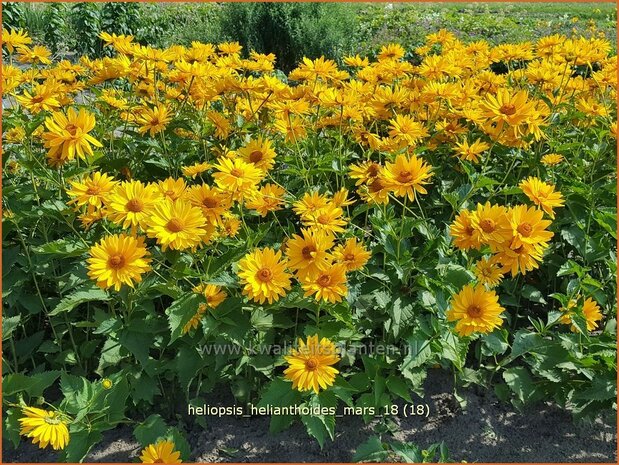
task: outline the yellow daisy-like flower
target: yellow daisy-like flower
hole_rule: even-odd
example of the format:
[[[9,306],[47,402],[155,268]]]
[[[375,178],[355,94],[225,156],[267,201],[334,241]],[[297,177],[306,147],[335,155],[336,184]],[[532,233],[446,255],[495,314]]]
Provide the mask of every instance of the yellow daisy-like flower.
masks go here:
[[[202,209],[202,213],[210,224],[216,225],[221,223],[222,217],[228,210],[231,207],[232,201],[231,195],[223,191],[216,187],[212,187],[205,184],[191,187],[188,194],[188,199],[193,205]]]
[[[330,266],[331,257],[327,251],[333,246],[334,239],[332,235],[324,231],[316,229],[301,229],[302,236],[295,234],[286,244],[286,254],[289,260],[289,267],[301,278],[311,277]]]
[[[175,463],[181,463],[180,452],[175,450],[175,443],[171,441],[165,440],[164,441],[160,441],[155,444],[151,444],[141,451],[140,459],[142,463],[164,463],[168,464]]]
[[[149,133],[151,137],[160,132],[163,131],[172,119],[172,116],[167,105],[159,103],[152,108],[146,108],[141,110],[136,119],[136,123],[140,126],[138,130],[141,134]]]
[[[235,199],[241,200],[245,196],[254,190],[264,176],[264,172],[252,164],[247,163],[238,158],[233,160],[226,158],[220,158],[218,164],[213,167],[217,170],[213,175],[216,183],[222,190],[232,193]]]
[[[481,245],[480,237],[473,225],[473,213],[465,209],[460,212],[450,227],[450,233],[454,240],[454,245],[462,250],[474,249],[478,249]]]
[[[150,184],[145,185],[140,181],[128,181],[120,184],[115,188],[109,196],[108,207],[108,217],[114,222],[123,226],[123,228],[131,228],[135,230],[138,226],[144,229],[146,222],[155,204],[160,201],[160,197],[158,189],[156,185]]]
[[[266,184],[256,192],[256,194],[249,199],[245,204],[248,209],[256,210],[263,218],[270,212],[281,210],[283,202],[284,202],[283,197],[285,190],[281,187],[275,184]]]
[[[367,186],[361,186],[358,191],[358,193],[361,199],[369,204],[380,204],[384,205],[388,204],[389,200],[389,190],[379,178],[377,178],[372,181],[371,180]]]
[[[598,321],[602,320],[603,316],[597,303],[592,298],[587,298],[583,304],[582,311],[586,321],[586,326],[588,331],[592,331],[598,327]],[[573,323],[573,316],[575,312],[572,309],[578,305],[577,301],[575,299],[571,299],[566,308],[562,307],[563,314],[560,319],[561,323],[566,324],[571,324],[571,330],[574,332],[578,332],[578,328]]]
[[[473,163],[478,163],[480,154],[481,154],[490,148],[490,145],[478,139],[470,145],[465,139],[463,142],[459,142],[455,144],[456,149],[455,150],[457,156],[462,159],[469,161]]]
[[[259,136],[257,140],[252,140],[246,145],[237,151],[238,155],[247,163],[251,163],[258,168],[264,171],[269,171],[274,166],[276,154],[272,147],[272,142],[268,139],[264,139]]]
[[[245,255],[245,257],[239,261],[238,268],[238,274],[243,286],[243,294],[248,296],[250,299],[262,304],[266,301],[270,304],[284,296],[291,287],[291,275],[286,271],[287,261],[283,259],[281,251],[276,251],[268,247],[262,250],[255,250]]]
[[[552,166],[556,165],[560,163],[564,160],[563,156],[559,154],[554,153],[552,154],[547,154],[543,156],[542,155],[541,162],[546,166]]]
[[[382,168],[380,164],[372,161],[366,161],[356,165],[352,165],[349,167],[350,175],[349,173],[350,178],[356,180],[355,185],[369,184],[377,178]]]
[[[97,171],[86,177],[80,181],[71,181],[71,188],[66,191],[73,199],[68,203],[74,203],[80,206],[89,205],[96,208],[102,207],[108,196],[118,182],[106,174]]]
[[[498,302],[498,297],[494,291],[485,289],[483,285],[474,286],[469,284],[465,286],[458,294],[454,296],[450,308],[446,313],[447,321],[451,322],[456,321],[455,331],[461,336],[468,336],[474,333],[490,333],[496,328],[501,326],[502,322],[500,315],[505,309]]]
[[[47,130],[42,136],[44,142],[44,146],[49,149],[47,156],[54,165],[58,165],[70,160],[74,159],[76,155],[81,159],[94,155],[91,145],[102,148],[102,144],[88,133],[94,129],[96,123],[94,115],[88,112],[83,107],[77,113],[74,108],[69,108],[66,115],[61,112],[55,112],[45,120],[45,126]]]
[[[227,293],[220,286],[211,284],[200,284],[193,288],[194,292],[201,293],[205,297],[208,306],[214,309],[222,303],[227,297]]]
[[[70,438],[69,431],[66,423],[58,413],[33,407],[24,407],[23,412],[24,416],[18,419],[21,427],[20,434],[32,439],[34,444],[38,444],[40,449],[51,445],[54,450],[60,450],[65,448],[69,442]]]
[[[472,225],[479,240],[483,244],[489,244],[494,249],[499,245],[512,240],[512,232],[507,213],[508,211],[505,207],[498,205],[493,205],[488,202],[485,204],[478,204],[476,209],[471,218]]]
[[[309,215],[314,213],[321,208],[326,207],[329,203],[329,199],[326,195],[315,192],[306,192],[301,199],[293,204],[293,210],[301,219],[305,219],[309,217]]]
[[[181,334],[186,334],[193,329],[195,329],[199,326],[203,316],[206,312],[207,308],[207,305],[203,303],[200,303],[196,312],[184,326],[182,329]]]
[[[404,143],[405,145],[414,146],[419,141],[429,134],[423,124],[414,120],[410,115],[397,115],[394,119],[390,120],[390,129],[389,134],[395,141]]]
[[[546,183],[535,177],[530,177],[520,183],[519,186],[528,198],[539,207],[540,207],[553,219],[555,218],[554,209],[555,208],[563,206],[564,202],[563,195],[559,192],[555,192],[553,185]]]
[[[331,205],[326,206],[318,209],[311,213],[309,213],[301,220],[304,226],[322,230],[329,233],[339,233],[344,232],[344,228],[347,223],[343,216],[344,213],[342,208]]]
[[[476,263],[474,271],[478,281],[482,284],[484,284],[490,287],[496,287],[502,279],[503,275],[502,267],[498,265],[497,260],[493,258],[489,259],[487,258],[483,258]]]
[[[347,272],[348,272],[360,269],[365,265],[371,256],[370,252],[364,248],[362,244],[357,242],[357,239],[353,237],[347,240],[344,245],[338,245],[333,252],[333,256],[336,262],[344,264]]]
[[[327,301],[331,303],[338,303],[345,297],[348,291],[346,277],[346,268],[344,264],[334,264],[313,276],[301,279],[301,284],[306,297],[313,295],[317,301]]]
[[[194,178],[200,174],[210,169],[212,165],[206,162],[198,163],[193,165],[182,167],[182,171],[185,176],[189,177]]]
[[[514,249],[523,244],[534,245],[541,245],[545,246],[552,237],[554,233],[545,229],[551,224],[551,220],[543,220],[543,212],[533,207],[529,208],[525,205],[519,205],[512,208],[509,214],[508,214],[513,233],[513,239],[510,247]]]
[[[97,286],[106,289],[112,287],[118,292],[123,284],[133,287],[135,282],[141,282],[141,275],[151,269],[149,254],[144,244],[144,240],[141,236],[137,238],[121,234],[106,237],[89,249],[90,256],[87,260],[88,264],[88,276],[96,282]]]
[[[326,338],[318,339],[318,334],[307,337],[307,343],[299,338],[299,349],[292,349],[290,354],[284,357],[290,366],[284,372],[285,377],[293,383],[292,388],[302,392],[312,390],[316,393],[319,393],[320,389],[326,389],[334,383],[335,377],[340,371],[331,366],[341,361],[337,348],[334,343]]]
[[[162,181],[159,181],[157,185],[158,185],[159,191],[163,197],[174,201],[180,199],[185,198],[186,191],[187,187],[185,182],[183,178],[175,179],[170,177]]]
[[[539,267],[546,246],[537,244],[533,245],[529,244],[523,244],[515,248],[511,248],[509,243],[499,246],[498,253],[495,255],[497,262],[503,266],[502,270],[504,273],[511,272],[511,276],[515,276],[519,273],[525,274],[530,271]]]
[[[2,46],[7,48],[9,54],[13,54],[15,49],[19,49],[32,43],[32,38],[29,37],[27,31],[23,31],[22,29],[13,29],[9,30],[3,27],[2,34]]]
[[[423,186],[427,184],[432,175],[431,171],[432,167],[424,162],[422,159],[413,154],[410,158],[403,155],[398,155],[394,163],[386,162],[385,167],[380,174],[380,178],[385,187],[391,192],[400,197],[408,196],[409,200],[414,201],[416,192],[426,195],[427,191]]]
[[[222,234],[228,237],[235,237],[240,229],[241,222],[238,217],[228,212],[226,212],[222,217],[220,226]]]
[[[156,238],[158,243],[165,252],[168,247],[173,250],[183,250],[196,247],[201,242],[206,224],[206,220],[199,208],[192,206],[189,202],[181,200],[173,201],[165,198],[165,201],[156,204],[146,222],[146,231],[149,237]]]

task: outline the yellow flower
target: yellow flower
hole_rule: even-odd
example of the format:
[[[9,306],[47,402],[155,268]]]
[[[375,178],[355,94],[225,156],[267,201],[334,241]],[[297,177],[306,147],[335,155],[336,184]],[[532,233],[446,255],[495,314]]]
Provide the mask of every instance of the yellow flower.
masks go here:
[[[182,167],[183,174],[188,177],[194,178],[200,174],[206,171],[212,167],[209,163],[204,162],[202,163],[197,163],[193,165]]]
[[[51,63],[51,61],[49,58],[52,52],[43,46],[37,45],[31,48],[23,45],[18,48],[18,61],[22,63],[41,64],[47,65]]]
[[[361,199],[369,204],[388,204],[389,200],[389,190],[378,177],[372,181],[369,182],[367,186],[361,186],[358,191],[359,195]]]
[[[20,434],[33,439],[33,444],[39,444],[39,448],[44,448],[51,444],[52,448],[56,450],[64,449],[69,442],[70,438],[69,432],[66,423],[58,413],[53,411],[48,411],[33,407],[24,407],[23,412],[24,416],[18,419],[21,427]]]
[[[320,208],[309,214],[302,220],[303,225],[322,230],[329,233],[339,233],[343,232],[346,225],[346,220],[342,218],[344,213],[342,208],[331,205],[327,205],[327,206]]]
[[[510,247],[513,249],[518,247],[523,244],[532,245],[547,245],[548,241],[553,237],[554,233],[545,229],[551,224],[551,220],[543,220],[543,212],[533,207],[529,208],[525,205],[518,205],[513,207],[508,215],[511,224],[513,235],[512,243]]]
[[[481,245],[480,237],[473,225],[473,213],[465,209],[460,212],[450,227],[450,233],[454,240],[454,245],[462,250],[474,249],[478,249]]]
[[[222,191],[218,188],[209,186],[206,184],[196,186],[192,186],[188,192],[188,199],[192,205],[201,208],[203,214],[209,223],[213,225],[221,224],[222,220],[222,216],[226,213],[231,206],[232,202],[230,194]]]
[[[554,153],[552,154],[547,154],[542,157],[541,160],[542,163],[547,166],[551,166],[556,165],[560,163],[564,160],[563,156],[559,154]]]
[[[32,39],[29,37],[27,32],[20,29],[17,30],[13,29],[9,30],[3,27],[2,34],[2,46],[6,47],[9,53],[9,54],[13,54],[14,50],[21,48],[28,45],[32,43]]]
[[[299,349],[292,349],[290,354],[284,357],[290,366],[284,372],[285,377],[293,383],[292,388],[302,392],[312,390],[318,395],[320,389],[326,389],[334,383],[335,377],[340,371],[331,366],[341,361],[335,344],[326,338],[318,339],[318,334],[307,337],[307,344],[301,339],[299,339]]]
[[[301,229],[302,236],[295,234],[287,243],[286,254],[289,260],[289,267],[296,272],[299,277],[304,278],[309,276],[313,276],[329,267],[331,258],[327,251],[332,247],[334,240],[332,235],[324,231],[316,229]]]
[[[124,283],[133,288],[135,282],[141,282],[142,274],[150,270],[150,260],[148,252],[144,244],[144,240],[141,236],[137,238],[120,234],[105,237],[90,249],[90,256],[87,260],[88,264],[88,276],[95,281],[98,286],[104,289],[112,287],[118,292]]]
[[[48,85],[39,84],[35,84],[31,92],[27,90],[24,90],[23,95],[18,95],[16,98],[19,103],[32,113],[37,113],[41,111],[52,111],[58,108],[60,104],[56,94],[56,89]]]
[[[390,129],[389,133],[390,137],[404,145],[413,146],[422,139],[428,135],[428,133],[422,123],[415,121],[411,116],[405,115],[396,115],[396,117],[390,120]]]
[[[268,139],[264,139],[259,136],[257,140],[252,140],[246,145],[238,150],[238,154],[246,163],[250,163],[254,165],[258,168],[264,171],[268,171],[273,167],[276,154],[272,147],[272,142]]]
[[[90,205],[97,208],[102,207],[108,196],[118,182],[111,177],[104,173],[98,171],[80,181],[71,181],[71,188],[66,191],[73,199],[68,203],[75,203],[79,206]]]
[[[167,198],[163,201],[156,204],[145,222],[146,226],[146,231],[149,237],[156,238],[158,243],[165,252],[168,247],[173,250],[182,250],[196,247],[200,243],[205,232],[206,221],[200,209],[191,205],[189,202],[182,200],[173,201]]]
[[[184,326],[181,332],[183,335],[186,334],[193,329],[195,329],[199,326],[203,316],[206,312],[207,309],[207,305],[203,303],[200,303],[196,312]]]
[[[291,288],[290,279],[291,275],[285,271],[288,262],[284,259],[283,260],[281,251],[276,251],[268,247],[262,250],[257,249],[245,255],[245,257],[239,261],[238,268],[238,274],[243,286],[243,294],[248,296],[250,299],[262,304],[266,301],[270,304],[280,299]]]
[[[184,179],[181,178],[177,179],[170,177],[166,179],[158,182],[158,186],[159,190],[163,197],[174,201],[185,197],[186,189],[186,185]]]
[[[338,245],[333,252],[333,256],[336,262],[344,264],[347,272],[361,269],[367,262],[371,256],[370,252],[364,248],[362,244],[357,242],[355,237],[348,239],[344,245]]]
[[[350,172],[349,177],[356,180],[355,185],[369,184],[377,178],[379,174],[381,169],[381,165],[375,162],[371,161],[365,161],[358,165],[351,165],[349,168]]]
[[[483,285],[474,286],[468,283],[453,299],[450,308],[447,312],[447,321],[451,322],[456,321],[455,331],[461,336],[468,336],[474,333],[489,333],[502,324],[502,320],[499,315],[505,310],[498,302],[498,297],[494,291],[486,290]]]
[[[313,276],[309,276],[301,279],[301,284],[306,297],[313,295],[317,301],[323,300],[332,303],[338,303],[345,297],[348,292],[346,278],[346,269],[344,264],[335,264],[321,271]]]
[[[208,306],[214,309],[222,303],[227,297],[227,293],[219,286],[211,284],[200,284],[193,288],[194,292],[201,293],[205,297]]]
[[[136,123],[140,126],[138,130],[142,135],[149,131],[151,137],[165,129],[165,128],[172,119],[168,106],[160,103],[152,108],[146,108],[141,110],[136,119]]]
[[[105,378],[101,381],[102,383],[102,387],[107,390],[111,389],[113,386],[113,382],[109,378]]]
[[[241,222],[238,217],[227,212],[222,216],[221,225],[220,223],[222,233],[226,236],[231,237],[236,236],[239,230]]]
[[[115,188],[110,195],[108,204],[109,218],[117,224],[121,224],[125,228],[129,228],[136,229],[138,226],[144,229],[147,220],[155,204],[160,201],[160,198],[157,186],[152,184],[145,185],[140,181],[130,181],[122,183]]]
[[[587,330],[592,331],[598,327],[598,321],[602,320],[603,316],[597,303],[592,298],[586,298],[582,307],[583,316],[585,317]],[[560,321],[565,324],[571,324],[571,330],[574,332],[578,332],[578,328],[573,323],[573,316],[575,312],[572,309],[578,305],[577,300],[571,299],[566,308],[562,307],[563,314],[561,317]]]
[[[249,193],[253,191],[264,176],[264,172],[253,165],[249,164],[238,158],[233,160],[226,158],[220,158],[218,164],[214,166],[217,171],[212,175],[218,187],[225,191],[232,193],[234,198],[240,200]]]
[[[536,114],[534,104],[528,100],[528,94],[526,90],[521,90],[513,94],[506,88],[500,88],[495,95],[487,94],[485,99],[481,103],[482,114],[491,121],[501,124],[506,123],[512,126],[519,125]]]
[[[491,205],[489,201],[485,204],[478,204],[476,210],[471,217],[472,225],[479,240],[483,244],[489,244],[494,250],[499,245],[512,240],[512,232],[506,208],[499,205]]]
[[[542,208],[551,218],[555,219],[554,208],[563,206],[564,202],[561,192],[555,192],[553,185],[543,182],[538,178],[534,177],[530,177],[520,183],[519,186],[528,198],[538,206]]]
[[[4,135],[5,140],[9,143],[18,143],[22,142],[26,135],[25,129],[21,126],[17,126],[8,130]]]
[[[163,441],[159,441],[155,444],[151,444],[142,450],[140,457],[141,463],[164,463],[168,464],[173,463],[181,463],[180,452],[174,451],[175,443],[171,441],[165,440]]]
[[[455,144],[456,148],[455,152],[459,158],[475,163],[479,163],[479,155],[490,148],[490,145],[477,139],[474,143],[470,144],[465,139],[463,142],[459,142]]]
[[[494,258],[489,259],[487,258],[483,258],[476,263],[474,271],[478,281],[482,284],[484,284],[490,287],[496,287],[502,279],[504,273],[501,267],[497,265],[497,260]]]
[[[301,199],[293,204],[293,209],[296,214],[300,216],[301,219],[307,219],[309,215],[326,206],[329,204],[329,199],[324,195],[314,191],[315,192],[306,192]]]
[[[91,144],[97,147],[103,147],[100,142],[88,134],[95,126],[95,117],[82,108],[77,113],[74,108],[69,108],[66,115],[61,112],[54,112],[51,117],[46,118],[45,125],[47,132],[43,133],[44,146],[49,149],[47,156],[55,165],[61,164],[69,160],[73,160],[76,154],[81,159],[85,159],[87,155],[92,157],[93,153]]]
[[[546,245],[537,244],[533,245],[529,244],[523,244],[512,249],[511,244],[504,244],[499,246],[497,254],[495,255],[497,262],[503,266],[502,271],[504,274],[510,271],[512,276],[515,276],[519,273],[525,274],[530,271],[539,267]]]
[[[266,184],[249,199],[245,204],[248,209],[256,210],[263,218],[270,212],[281,210],[284,201],[282,197],[286,191],[283,188],[275,184]]]
[[[415,155],[409,158],[402,155],[398,155],[394,163],[386,162],[385,167],[380,176],[382,182],[389,191],[400,197],[408,196],[409,200],[414,201],[416,192],[426,195],[427,191],[423,186],[429,183],[429,180],[432,175],[430,171],[432,167]]]

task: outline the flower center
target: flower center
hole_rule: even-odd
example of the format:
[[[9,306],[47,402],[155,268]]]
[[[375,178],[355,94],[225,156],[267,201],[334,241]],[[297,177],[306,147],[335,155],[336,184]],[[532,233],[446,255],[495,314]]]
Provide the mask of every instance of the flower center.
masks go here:
[[[371,177],[375,177],[378,175],[380,167],[376,164],[372,164],[368,169],[368,175]]]
[[[487,233],[492,233],[495,229],[496,224],[495,223],[492,219],[487,218],[480,221],[480,226],[483,231]]]
[[[519,225],[517,229],[520,234],[525,237],[529,237],[533,229],[530,223],[526,222],[524,222]]]
[[[166,228],[171,232],[177,233],[183,230],[183,225],[181,221],[177,218],[171,218],[166,225]]]
[[[56,416],[55,412],[48,412],[48,414],[44,419],[44,421],[48,424],[53,425],[57,425],[61,423],[61,420]]]
[[[125,263],[125,260],[123,256],[119,255],[112,255],[108,260],[108,264],[111,268],[115,269],[119,269],[123,267]]]
[[[86,193],[89,195],[98,195],[100,192],[100,187],[98,186],[91,186],[87,189]]]
[[[316,358],[312,357],[308,359],[307,359],[305,363],[305,366],[306,370],[311,371],[315,371],[318,367],[319,364]]]
[[[256,163],[262,160],[263,158],[263,154],[261,151],[255,150],[250,153],[249,159],[252,163]]]
[[[212,198],[204,198],[202,201],[203,206],[204,206],[207,208],[213,208],[217,207],[218,203],[216,199]]]
[[[374,193],[380,192],[384,187],[384,185],[378,180],[376,180],[373,182],[368,186],[369,192]]]
[[[469,317],[473,318],[477,318],[481,316],[482,314],[482,309],[477,305],[472,304],[474,305],[470,305],[467,309],[467,313]]]
[[[325,273],[318,278],[317,283],[322,287],[326,287],[330,284],[331,280],[331,277]]]
[[[307,260],[311,260],[313,257],[313,253],[317,250],[312,246],[308,246],[310,245],[306,246],[302,249],[302,253],[303,257]]]
[[[398,177],[398,181],[404,183],[410,182],[411,181],[413,177],[411,172],[407,171],[403,171],[399,173]]]
[[[64,128],[73,136],[75,135],[77,130],[77,126],[71,123]]]
[[[41,103],[44,99],[44,97],[40,95],[35,95],[37,96],[32,97],[32,102],[35,103]]]
[[[273,274],[271,270],[267,268],[262,268],[262,269],[258,271],[258,279],[263,282],[270,282],[272,278]]]
[[[155,463],[167,463],[163,460],[165,459],[159,458],[156,459],[152,462]]]
[[[329,217],[325,214],[321,214],[321,215],[317,217],[317,222],[324,225],[329,224]]]
[[[243,171],[237,168],[233,168],[230,172],[231,175],[238,178],[243,176]]]
[[[126,209],[131,212],[140,212],[142,211],[144,206],[142,201],[140,199],[134,198],[129,201],[126,205]]]
[[[354,261],[355,255],[351,253],[349,253],[345,255],[344,258],[345,261]]]
[[[510,116],[516,113],[516,107],[512,104],[506,104],[502,106],[501,106],[499,110],[499,112],[508,116]]]
[[[175,191],[171,190],[167,190],[164,195],[174,200],[178,199],[176,194]]]

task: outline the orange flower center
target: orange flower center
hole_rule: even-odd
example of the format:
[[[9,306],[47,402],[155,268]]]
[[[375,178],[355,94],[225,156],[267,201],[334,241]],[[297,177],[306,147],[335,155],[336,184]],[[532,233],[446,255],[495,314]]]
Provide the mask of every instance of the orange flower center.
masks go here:
[[[398,177],[398,181],[402,183],[407,183],[411,181],[412,181],[413,177],[411,172],[407,171],[403,171],[399,173]]]
[[[311,371],[315,371],[318,367],[319,364],[316,358],[312,357],[308,359],[307,359],[305,363],[305,366],[306,370]]]
[[[167,229],[171,232],[175,233],[179,232],[183,230],[183,225],[182,223],[179,219],[175,218],[171,218],[166,225],[166,229]]]
[[[368,169],[368,174],[370,177],[374,177],[378,176],[379,170],[380,169],[379,165],[375,164],[372,164]]]
[[[467,313],[469,317],[473,318],[477,318],[481,316],[482,314],[482,309],[478,305],[472,304],[474,305],[470,305],[467,309]]]
[[[328,287],[331,281],[331,277],[325,273],[318,278],[317,283],[322,287]]]
[[[258,279],[263,282],[270,282],[272,279],[273,274],[271,270],[267,268],[262,268],[258,273]]]
[[[510,116],[516,113],[516,107],[512,104],[506,104],[502,106],[501,106],[499,110],[499,112],[505,115]]]
[[[321,214],[321,215],[317,217],[317,222],[324,225],[329,224],[329,217],[325,214]]]
[[[250,152],[249,160],[253,163],[256,163],[262,160],[263,158],[263,154],[261,151],[257,150]]]
[[[126,209],[131,212],[140,212],[142,211],[144,207],[143,203],[140,199],[134,198],[129,201],[126,205]]]
[[[204,198],[202,201],[202,205],[207,208],[213,208],[217,207],[218,203],[216,199],[212,198]]]
[[[525,237],[529,237],[533,229],[530,223],[526,222],[524,222],[519,225],[517,229],[520,234]]]
[[[311,260],[313,257],[312,253],[316,251],[316,250],[313,246],[307,245],[309,246],[305,246],[302,250],[302,253],[303,257],[307,260]]]
[[[112,255],[108,260],[108,264],[111,268],[115,269],[119,269],[123,267],[125,263],[125,260],[123,256],[119,255]]]
[[[355,257],[354,254],[350,253],[349,253],[345,255],[344,258],[345,261],[354,261]]]
[[[171,190],[167,190],[164,195],[174,200],[177,198],[175,191]]]
[[[89,195],[98,195],[100,192],[100,187],[98,186],[91,186],[87,189],[86,193]]]
[[[491,219],[487,218],[480,221],[480,226],[483,231],[487,233],[490,233],[494,231],[496,226],[495,222]]]
[[[77,127],[77,126],[71,123],[69,123],[65,128],[70,134],[74,136],[75,135],[78,128]]]
[[[158,458],[154,460],[153,463],[166,463],[164,459],[160,458]]]
[[[233,168],[230,172],[231,175],[238,178],[239,176],[240,178],[243,174],[243,171],[237,168]]]

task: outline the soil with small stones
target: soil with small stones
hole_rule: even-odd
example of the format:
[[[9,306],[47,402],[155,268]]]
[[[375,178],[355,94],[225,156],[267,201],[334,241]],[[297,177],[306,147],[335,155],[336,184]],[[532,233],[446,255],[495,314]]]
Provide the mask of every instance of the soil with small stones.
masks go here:
[[[433,443],[444,441],[453,460],[472,462],[595,462],[617,463],[616,411],[608,412],[607,418],[598,418],[592,425],[580,426],[573,422],[570,414],[549,404],[538,404],[523,412],[517,412],[508,404],[498,401],[491,392],[475,389],[459,390],[458,394],[467,400],[466,411],[461,409],[452,394],[452,378],[440,370],[432,370],[426,380],[424,401],[431,409],[428,417],[400,417],[396,420],[401,429],[394,435],[396,440],[408,442],[426,448]],[[346,416],[337,420],[335,441],[326,443],[322,451],[315,440],[308,437],[304,426],[296,422],[290,429],[278,434],[269,434],[269,417],[208,417],[206,429],[194,423],[186,436],[192,448],[192,459],[198,462],[351,462],[356,449],[373,434],[376,421],[365,424],[360,416]],[[141,451],[129,427],[120,427],[106,433],[102,442],[91,451],[85,462],[134,462]],[[57,462],[57,453],[39,449],[24,440],[16,451],[6,440],[3,444],[3,462]],[[209,399],[212,405],[233,405],[233,398]]]

